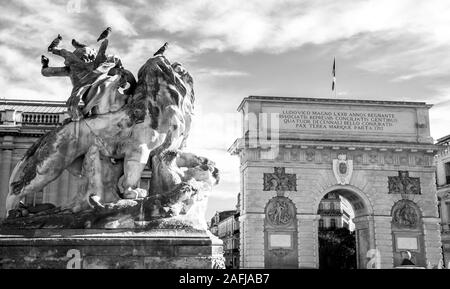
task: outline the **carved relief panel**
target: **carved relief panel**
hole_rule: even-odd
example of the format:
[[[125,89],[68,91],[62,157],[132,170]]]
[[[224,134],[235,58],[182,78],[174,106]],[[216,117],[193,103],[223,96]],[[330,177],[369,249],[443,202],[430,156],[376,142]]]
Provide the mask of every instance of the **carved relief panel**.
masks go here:
[[[265,211],[265,268],[298,268],[298,241],[296,209],[292,201],[286,197],[278,196],[271,199],[267,205]]]
[[[392,218],[392,224],[394,265],[395,267],[402,266],[404,263],[405,256],[409,256],[407,263],[413,262],[412,263],[417,266],[426,266],[425,262],[424,241],[421,214],[420,210],[417,204],[410,200],[402,199],[394,204],[391,212]]]
[[[420,213],[416,205],[412,201],[406,200],[399,200],[394,206],[392,210],[392,221],[393,225],[399,228],[403,228],[414,229],[418,227],[420,220]]]
[[[264,191],[296,191],[297,183],[296,174],[285,174],[285,168],[281,167],[274,167],[274,173],[264,173]]]
[[[274,227],[292,227],[294,226],[293,222],[295,218],[295,208],[292,202],[288,198],[284,197],[276,197],[271,200],[268,204],[266,210],[266,219],[269,224]]]
[[[408,171],[399,171],[397,176],[389,176],[388,179],[389,194],[421,194],[420,178],[410,177]]]
[[[352,176],[353,170],[353,160],[347,160],[347,155],[345,154],[339,154],[337,159],[333,160],[333,171],[338,184],[345,185],[345,184],[349,184]]]

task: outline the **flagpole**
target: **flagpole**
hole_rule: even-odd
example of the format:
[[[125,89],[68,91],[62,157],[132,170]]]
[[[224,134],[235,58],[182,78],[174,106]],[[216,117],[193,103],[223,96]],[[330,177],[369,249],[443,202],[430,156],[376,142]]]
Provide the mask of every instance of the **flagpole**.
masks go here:
[[[333,90],[334,92],[335,99],[337,97],[336,82],[336,67],[335,56],[333,62],[332,74],[333,78],[332,87],[332,97],[333,95]]]
[[[334,95],[335,99],[337,95],[336,88],[336,57],[333,57],[333,68],[332,72],[333,78],[333,82],[331,86],[331,97],[333,97],[333,92],[334,90]]]

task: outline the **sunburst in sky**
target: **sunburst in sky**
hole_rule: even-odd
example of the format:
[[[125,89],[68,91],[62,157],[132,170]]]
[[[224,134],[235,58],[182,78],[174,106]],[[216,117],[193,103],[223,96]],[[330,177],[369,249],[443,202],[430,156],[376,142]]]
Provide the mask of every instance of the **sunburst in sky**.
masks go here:
[[[221,170],[221,183],[211,195],[207,216],[211,216],[216,210],[234,209],[239,188],[239,164],[237,158],[229,155],[226,150],[240,134],[240,118],[235,110],[242,99],[249,95],[265,95],[387,100],[424,101],[435,105],[430,112],[432,137],[437,138],[449,134],[450,81],[450,0],[414,1],[403,0],[325,1],[310,0],[220,1],[197,0],[191,1],[119,1],[56,0],[26,1],[3,2],[0,12],[0,82],[2,89],[0,98],[66,100],[70,93],[69,79],[48,79],[40,76],[40,57],[42,53],[50,57],[50,65],[62,65],[62,60],[46,53],[47,46],[59,33],[64,37],[60,47],[69,47],[72,37],[95,48],[98,35],[109,25],[113,28],[108,52],[120,56],[125,67],[136,74],[141,65],[166,41],[171,44],[165,55],[171,60],[183,63],[194,77],[196,94],[196,115],[188,147],[192,151],[214,159]],[[334,56],[336,61],[337,97],[331,91],[331,71]]]

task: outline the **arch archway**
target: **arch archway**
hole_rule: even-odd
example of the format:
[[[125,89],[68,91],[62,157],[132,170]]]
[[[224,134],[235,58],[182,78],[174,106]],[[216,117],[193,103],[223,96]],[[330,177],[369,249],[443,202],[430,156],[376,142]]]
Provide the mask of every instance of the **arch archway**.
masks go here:
[[[357,187],[350,185],[333,185],[324,190],[315,201],[314,208],[318,209],[319,205],[321,201],[328,193],[332,192],[336,192],[340,195],[347,199],[355,210],[355,218],[368,216],[373,215],[373,208],[372,203],[365,193]]]
[[[349,257],[349,259],[355,258],[356,268],[365,268],[368,261],[367,254],[371,248],[374,248],[375,240],[373,226],[373,207],[371,202],[367,195],[359,189],[350,185],[335,185],[328,188],[321,193],[316,200],[314,208],[322,221],[318,222],[319,236],[322,240],[322,244],[324,244],[324,238],[340,238],[344,241],[342,250],[352,251],[350,247],[354,245],[354,257]],[[331,209],[331,203],[333,203],[335,209]],[[347,223],[348,237],[345,229]],[[333,228],[333,224],[337,224],[337,228]],[[319,247],[319,260],[321,251]],[[324,199],[328,200],[323,202]]]

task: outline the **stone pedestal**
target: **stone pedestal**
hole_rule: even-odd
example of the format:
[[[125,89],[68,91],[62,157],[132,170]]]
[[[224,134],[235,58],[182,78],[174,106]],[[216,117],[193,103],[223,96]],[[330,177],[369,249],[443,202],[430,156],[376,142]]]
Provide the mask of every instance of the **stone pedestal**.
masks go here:
[[[123,269],[204,269],[219,268],[224,265],[222,241],[206,231],[197,231],[163,230],[147,232],[124,230],[62,230],[36,229],[38,230],[0,231],[0,269],[14,268],[19,269],[55,268],[60,269],[96,269],[100,268]]]

